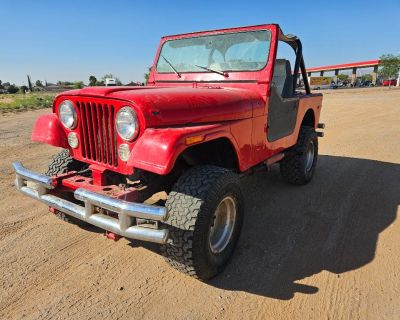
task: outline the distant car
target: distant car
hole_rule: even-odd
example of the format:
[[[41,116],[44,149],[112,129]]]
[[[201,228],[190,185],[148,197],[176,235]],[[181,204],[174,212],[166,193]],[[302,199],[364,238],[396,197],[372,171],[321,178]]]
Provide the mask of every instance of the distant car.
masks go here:
[[[310,87],[313,90],[329,89],[332,81],[332,78],[330,77],[318,76],[314,77],[309,77],[308,80]]]
[[[382,85],[385,86],[396,86],[397,84],[397,80],[393,79],[391,80],[383,80]]]
[[[338,81],[336,85],[338,86],[336,87],[344,87],[345,86],[343,82],[339,81],[339,83]]]
[[[368,80],[364,82],[363,85],[364,86],[365,86],[369,87],[374,86],[372,82],[373,81]]]
[[[116,83],[116,79],[112,78],[106,78],[105,81],[105,85],[108,86],[114,86],[118,85]]]
[[[338,87],[337,83],[334,81],[333,80],[329,86],[330,89],[337,89]]]
[[[331,82],[330,87],[330,89],[337,89],[338,87],[338,86],[335,82]]]

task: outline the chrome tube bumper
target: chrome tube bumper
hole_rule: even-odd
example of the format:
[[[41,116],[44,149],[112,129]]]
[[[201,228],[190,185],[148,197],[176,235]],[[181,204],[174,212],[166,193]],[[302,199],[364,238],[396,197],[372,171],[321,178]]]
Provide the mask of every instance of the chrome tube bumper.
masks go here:
[[[69,201],[48,193],[49,190],[54,189],[52,178],[26,169],[21,163],[17,162],[12,164],[16,173],[16,179],[15,183],[18,190],[30,197],[40,201],[60,211],[91,224],[127,238],[165,244],[168,239],[168,229],[153,229],[134,225],[134,218],[140,218],[162,222],[167,219],[167,212],[165,207],[130,202],[110,197],[81,188],[75,190],[74,197],[78,200],[84,202],[84,206]],[[102,208],[118,214],[118,219],[112,217],[95,211],[96,207]],[[32,183],[25,183],[29,181]]]

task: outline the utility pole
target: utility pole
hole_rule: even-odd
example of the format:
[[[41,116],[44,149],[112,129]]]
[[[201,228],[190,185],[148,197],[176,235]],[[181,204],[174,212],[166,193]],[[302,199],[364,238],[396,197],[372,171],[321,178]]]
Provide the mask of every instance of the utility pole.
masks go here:
[[[33,90],[30,77],[31,76],[27,75],[28,83],[29,91],[32,92],[33,92]]]

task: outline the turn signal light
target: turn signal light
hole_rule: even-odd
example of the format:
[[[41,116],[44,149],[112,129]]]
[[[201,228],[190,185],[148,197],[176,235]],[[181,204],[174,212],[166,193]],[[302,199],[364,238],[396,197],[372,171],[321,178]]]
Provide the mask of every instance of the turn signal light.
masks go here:
[[[79,142],[77,134],[74,132],[70,132],[72,133],[69,133],[67,138],[68,144],[69,144],[71,148],[77,148],[79,144]]]
[[[203,141],[205,139],[204,135],[195,135],[197,136],[187,137],[186,140],[186,145],[189,145]]]

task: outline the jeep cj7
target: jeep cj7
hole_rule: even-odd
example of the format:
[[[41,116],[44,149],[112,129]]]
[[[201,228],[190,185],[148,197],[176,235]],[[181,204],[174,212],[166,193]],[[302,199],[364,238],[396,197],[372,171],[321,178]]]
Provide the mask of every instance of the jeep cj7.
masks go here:
[[[16,174],[16,186],[23,193],[46,204],[55,215],[69,222],[92,224],[105,230],[109,238],[123,237],[161,244],[163,254],[169,263],[181,271],[202,280],[209,279],[221,271],[232,254],[240,233],[244,211],[240,183],[240,177],[279,163],[282,177],[292,184],[303,185],[311,180],[316,166],[318,151],[318,137],[324,134],[316,128],[325,128],[319,121],[322,99],[322,94],[311,94],[303,58],[301,41],[295,36],[284,34],[277,24],[262,25],[200,32],[162,37],[146,87],[90,87],[61,93],[54,100],[52,113],[37,118],[31,140],[63,148],[50,164],[45,175],[30,171],[18,162],[13,164]],[[277,59],[278,45],[286,44],[295,57],[293,71],[287,59]],[[304,91],[295,91],[300,74],[304,84]]]

